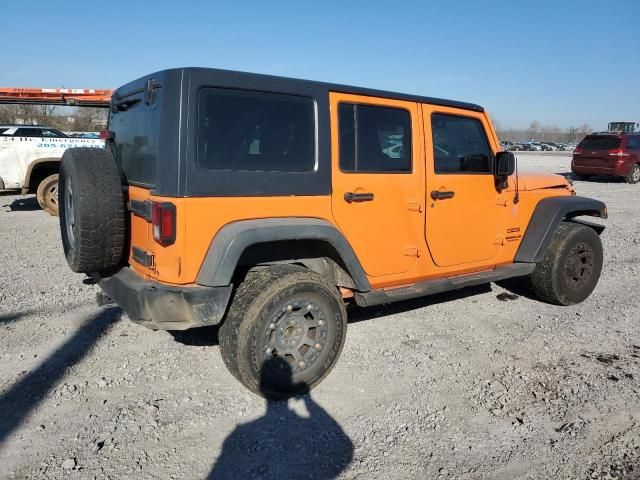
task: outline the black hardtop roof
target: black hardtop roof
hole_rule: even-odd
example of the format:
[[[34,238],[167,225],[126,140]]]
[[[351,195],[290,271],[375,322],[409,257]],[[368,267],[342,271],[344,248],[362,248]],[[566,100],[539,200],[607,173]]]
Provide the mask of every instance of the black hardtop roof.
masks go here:
[[[233,77],[241,77],[248,79],[257,84],[276,84],[280,86],[295,85],[299,87],[320,88],[328,91],[386,98],[451,107],[480,112],[484,112],[484,108],[476,104],[458,101],[374,89],[301,79],[220,69],[196,67],[186,67],[163,70],[142,77],[148,79],[155,76],[161,77],[169,73],[187,73],[191,72],[212,77],[215,81],[216,77],[227,80]],[[117,89],[116,93],[120,98],[128,96],[128,91],[140,85],[139,79]]]

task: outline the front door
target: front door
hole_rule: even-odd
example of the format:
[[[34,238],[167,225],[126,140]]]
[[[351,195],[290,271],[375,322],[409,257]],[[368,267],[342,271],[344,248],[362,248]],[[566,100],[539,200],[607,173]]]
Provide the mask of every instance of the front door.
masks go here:
[[[423,105],[423,119],[425,126],[425,139],[427,163],[426,218],[426,240],[435,264],[444,267],[490,261],[499,254],[503,243],[506,212],[505,195],[500,194],[496,189],[493,172],[493,159],[496,147],[491,145],[487,131],[491,131],[483,114],[469,111]]]
[[[332,208],[335,221],[353,248],[367,275],[376,277],[407,272],[415,265],[419,254],[419,243],[422,227],[421,179],[423,170],[422,139],[418,106],[414,103],[346,94],[330,93],[333,178]]]

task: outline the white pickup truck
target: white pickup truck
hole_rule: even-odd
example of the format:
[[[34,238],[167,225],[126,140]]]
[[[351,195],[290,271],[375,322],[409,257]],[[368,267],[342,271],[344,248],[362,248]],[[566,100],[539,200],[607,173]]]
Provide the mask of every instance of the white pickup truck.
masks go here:
[[[57,194],[59,165],[62,155],[67,148],[80,147],[89,147],[104,148],[105,144],[103,140],[99,139],[70,137],[57,130],[48,127],[25,125],[0,125],[0,190],[21,190],[21,194],[35,193],[39,204],[45,211],[52,215],[58,215],[58,198]]]

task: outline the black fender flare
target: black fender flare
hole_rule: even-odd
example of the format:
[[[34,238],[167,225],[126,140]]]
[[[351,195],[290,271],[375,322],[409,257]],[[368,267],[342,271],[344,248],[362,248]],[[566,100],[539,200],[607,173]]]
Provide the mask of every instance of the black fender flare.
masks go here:
[[[210,245],[197,277],[196,284],[213,287],[226,286],[230,284],[240,257],[247,247],[258,244],[268,242],[292,240],[316,240],[327,242],[336,250],[353,281],[358,291],[371,291],[371,286],[365,273],[354,251],[346,239],[338,229],[328,221],[315,218],[293,217],[245,220],[229,223],[220,229]]]
[[[43,158],[38,158],[32,161],[29,165],[26,172],[21,189],[23,195],[28,193],[35,187],[37,188],[37,186],[31,186],[31,178],[33,171],[37,169],[38,166],[45,163],[49,163],[53,164],[56,163],[61,164],[61,157],[41,157]]]
[[[515,262],[539,262],[543,260],[545,253],[553,238],[560,222],[567,220],[583,224],[592,228],[599,234],[604,230],[604,226],[578,220],[573,217],[589,216],[607,219],[607,209],[605,204],[601,201],[585,197],[575,196],[559,196],[541,199],[536,206],[514,259]]]

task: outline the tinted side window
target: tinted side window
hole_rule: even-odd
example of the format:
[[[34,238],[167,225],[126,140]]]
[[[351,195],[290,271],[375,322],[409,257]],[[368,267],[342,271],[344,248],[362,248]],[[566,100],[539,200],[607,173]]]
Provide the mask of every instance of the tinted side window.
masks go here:
[[[434,165],[436,173],[492,173],[492,154],[482,123],[477,119],[467,117],[443,114],[432,114],[432,131],[434,154]]]
[[[45,137],[56,138],[62,138],[66,136],[60,132],[56,130],[50,129],[42,129],[41,137]]]
[[[0,135],[4,134],[8,129],[9,128],[0,128]]]
[[[627,148],[630,149],[640,149],[640,136],[631,136],[633,137],[628,137],[627,144]]]
[[[312,99],[298,96],[213,88],[205,88],[200,91],[198,113],[197,161],[200,167],[211,170],[264,171],[285,172],[309,172],[315,169],[315,122],[314,103]]]
[[[404,109],[342,103],[339,106],[339,133],[340,167],[343,172],[394,172],[398,173],[411,172],[411,122],[410,113]]]
[[[14,135],[16,136],[29,137],[40,137],[41,133],[40,129],[36,128],[23,128],[25,127],[17,129]]]

